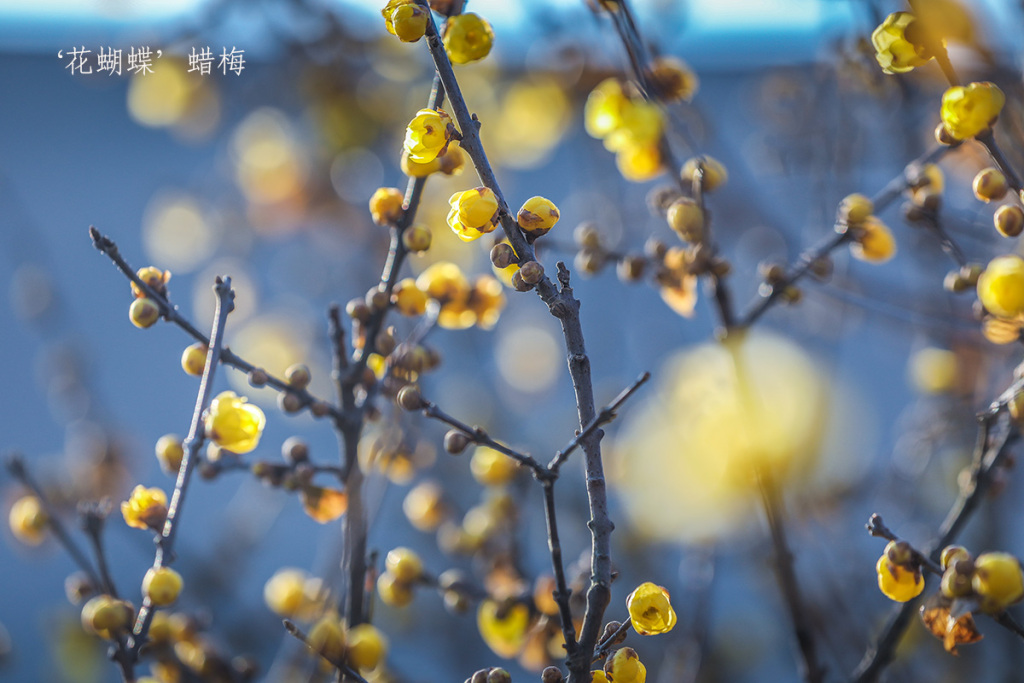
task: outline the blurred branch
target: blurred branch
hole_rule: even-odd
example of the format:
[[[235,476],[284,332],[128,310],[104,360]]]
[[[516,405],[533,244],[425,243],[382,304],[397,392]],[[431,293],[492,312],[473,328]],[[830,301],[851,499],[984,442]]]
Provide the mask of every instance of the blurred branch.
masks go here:
[[[822,683],[825,678],[825,671],[819,663],[813,631],[805,610],[794,565],[794,559],[786,538],[783,506],[776,484],[767,472],[762,471],[757,473],[757,480],[763,506],[771,535],[776,567],[776,577],[790,616],[794,634],[801,656],[801,678],[808,683]]]
[[[284,619],[282,622],[285,629],[288,633],[304,644],[312,651],[336,668],[348,679],[352,679],[358,683],[367,683],[366,679],[350,667],[344,662],[330,657],[314,648],[310,643],[307,636],[295,623],[288,619]]]

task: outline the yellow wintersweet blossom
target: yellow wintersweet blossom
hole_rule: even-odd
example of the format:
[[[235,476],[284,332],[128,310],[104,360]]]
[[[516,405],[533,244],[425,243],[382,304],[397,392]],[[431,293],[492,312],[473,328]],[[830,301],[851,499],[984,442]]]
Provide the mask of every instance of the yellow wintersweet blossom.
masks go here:
[[[617,166],[624,177],[629,180],[639,182],[655,177],[663,168],[660,143],[664,127],[664,115],[659,106],[627,93],[621,82],[616,79],[607,79],[596,86],[588,97],[584,110],[584,121],[587,132],[592,136],[603,140],[605,148],[616,153]]]
[[[407,126],[404,147],[411,160],[420,164],[425,164],[434,160],[444,152],[450,139],[448,126],[451,120],[444,110],[420,109]]]
[[[1004,318],[1014,318],[1024,313],[1024,259],[1014,254],[998,256],[992,260],[978,278],[977,287],[978,298],[986,310],[997,316]]]
[[[492,190],[486,187],[478,187],[470,190],[454,193],[449,200],[450,208],[447,221],[452,230],[464,241],[472,241],[494,230],[496,226],[498,203],[496,196]]]
[[[648,400],[631,408],[610,451],[608,482],[621,498],[632,530],[669,541],[710,539],[733,530],[751,517],[750,507],[757,502],[757,473],[766,472],[782,485],[847,475],[858,464],[847,456],[851,450],[865,446],[856,442],[869,436],[863,428],[857,435],[837,434],[827,449],[838,457],[830,464],[838,470],[818,474],[814,470],[831,414],[829,389],[815,362],[796,345],[780,337],[761,333],[733,333],[725,342],[705,344],[677,354],[656,375],[662,380]],[[842,403],[842,414],[856,414],[855,406]]]
[[[12,533],[21,541],[29,545],[39,545],[45,539],[45,533],[49,519],[38,497],[27,495],[18,500],[11,509],[9,517],[9,522]]]
[[[662,587],[650,582],[645,582],[636,588],[627,598],[627,607],[633,627],[640,635],[651,635],[665,633],[671,631],[677,620],[676,614],[669,600],[669,593]]]
[[[997,120],[1005,102],[1005,96],[998,86],[990,82],[976,82],[963,86],[955,86],[948,89],[943,96],[941,105],[940,114],[945,129],[955,138],[961,140],[971,138],[986,130]]]
[[[481,60],[489,54],[493,45],[494,34],[490,24],[475,13],[469,12],[450,17],[446,23],[443,32],[443,44],[451,62],[460,65]]]
[[[925,28],[915,15],[909,12],[896,12],[891,14],[873,31],[871,39],[876,52],[876,59],[884,72],[891,74],[907,72],[928,62],[933,56],[924,44]]]
[[[266,422],[264,412],[258,407],[248,403],[246,398],[237,396],[234,392],[227,391],[221,393],[212,400],[205,419],[205,428],[207,436],[218,446],[235,453],[242,454],[250,452],[257,447]]]
[[[420,274],[416,281],[417,287],[426,293],[428,297],[441,304],[437,323],[442,327],[448,329],[463,329],[473,326],[476,322],[477,316],[469,305],[471,286],[465,274],[454,262],[442,261],[430,266]]]
[[[876,564],[876,570],[879,588],[885,596],[896,602],[906,602],[918,596],[923,591],[924,583],[920,570],[912,570],[892,562],[884,552]]]
[[[167,497],[164,491],[159,488],[147,488],[138,484],[133,490],[128,501],[121,502],[121,513],[127,525],[132,527],[143,529],[160,529],[165,521],[167,513]]]

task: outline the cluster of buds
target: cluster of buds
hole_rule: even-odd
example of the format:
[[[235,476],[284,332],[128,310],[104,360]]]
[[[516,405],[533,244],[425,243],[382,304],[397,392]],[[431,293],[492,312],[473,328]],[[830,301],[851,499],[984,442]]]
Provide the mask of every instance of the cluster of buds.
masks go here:
[[[160,318],[161,310],[159,303],[132,281],[131,288],[134,299],[129,310],[129,316],[133,325],[140,328],[149,328]],[[136,273],[137,277],[159,296],[166,298],[167,294],[166,284],[171,276],[170,271],[163,271],[151,266],[139,269]]]
[[[343,664],[361,672],[375,671],[383,665],[388,649],[388,641],[382,632],[371,624],[365,623],[349,627],[334,613],[327,613],[312,625],[307,636],[307,644],[312,651],[322,656],[334,665]]]
[[[416,584],[422,583],[424,579],[423,566],[421,559],[413,550],[403,547],[399,547],[388,552],[385,561],[385,571],[378,576],[377,583],[377,591],[383,603],[397,607],[403,607],[411,603],[414,596],[414,588]]]

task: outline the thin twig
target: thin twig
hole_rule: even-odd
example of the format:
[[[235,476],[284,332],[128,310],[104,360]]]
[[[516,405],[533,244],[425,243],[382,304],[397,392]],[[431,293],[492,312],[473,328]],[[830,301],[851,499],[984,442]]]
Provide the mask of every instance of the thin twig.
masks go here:
[[[566,653],[569,658],[574,657],[578,646],[570,605],[571,592],[566,578],[560,540],[558,532],[554,491],[555,479],[542,479],[542,485],[545,503],[545,520],[547,531],[548,543],[556,585],[553,595],[554,600],[558,606],[562,632],[564,637]]]
[[[282,622],[285,629],[288,633],[303,643],[314,652],[336,668],[345,676],[352,679],[358,683],[367,683],[366,679],[344,662],[327,656],[327,655],[313,648],[309,641],[307,636],[295,623],[288,619],[284,619]]]
[[[615,646],[631,627],[632,623],[631,619],[627,619],[620,623],[619,627],[600,642],[594,652],[593,662],[599,661],[607,656],[611,648]]]
[[[502,453],[529,468],[535,473],[542,477],[546,474],[545,469],[536,459],[527,454],[521,453],[495,440],[482,428],[478,426],[472,427],[448,414],[432,402],[424,399],[425,405],[421,412],[426,416],[444,423],[462,432],[471,442],[486,446]]]
[[[10,454],[7,459],[6,464],[8,471],[26,487],[38,499],[47,519],[47,524],[62,547],[66,550],[73,561],[86,575],[91,583],[98,587],[103,585],[103,581],[85,555],[73,540],[57,514],[55,509],[42,489],[35,481],[29,472],[21,455],[17,454]]]
[[[974,138],[985,147],[992,159],[1007,179],[1007,184],[1017,193],[1019,198],[1024,202],[1024,197],[1021,193],[1024,189],[1020,177],[1012,166],[1003,154],[995,139],[993,130],[990,128],[978,135]]]
[[[776,566],[777,580],[791,618],[794,635],[801,655],[801,677],[808,683],[820,683],[824,680],[825,672],[818,660],[812,626],[807,617],[799,587],[792,556],[786,537],[782,505],[777,488],[768,474],[760,471],[757,477],[763,505],[770,530]]]
[[[979,429],[972,459],[970,483],[961,489],[960,494],[940,526],[936,539],[928,546],[925,554],[934,561],[938,559],[942,549],[954,541],[979,505],[990,485],[992,471],[1000,466],[1008,450],[1007,445],[1012,435],[1009,418],[999,419],[1005,408],[1005,403],[997,404],[978,417]],[[893,660],[896,647],[916,611],[918,600],[914,599],[893,609],[881,633],[868,648],[853,675],[853,683],[870,683],[877,680],[886,666]],[[993,428],[998,424],[1000,428],[993,434]]]
[[[205,440],[204,415],[211,401],[214,375],[221,359],[227,317],[233,308],[234,294],[229,277],[216,277],[214,288],[217,297],[214,321],[210,336],[211,340],[188,435],[183,443],[184,452],[174,490],[172,494],[162,532],[158,539],[153,568],[157,569],[171,564],[175,560],[174,543],[178,527],[177,521],[181,511],[195,465],[198,459],[198,452]],[[152,601],[146,596],[136,620],[130,645],[132,660],[137,660],[139,650],[145,644],[154,612]]]
[[[628,387],[621,392],[607,405],[603,407],[595,418],[590,422],[561,450],[555,456],[548,464],[547,468],[557,475],[561,467],[574,450],[579,446],[581,440],[587,437],[596,429],[611,422],[616,417],[616,412],[626,400],[650,378],[650,372],[645,372]]]
[[[102,534],[105,522],[110,510],[109,501],[105,499],[102,503],[83,505],[80,509],[81,525],[90,541],[97,563],[99,574],[104,592],[115,598],[119,597],[114,583],[111,576],[102,543]]]
[[[590,518],[588,525],[591,531],[591,578],[587,593],[587,606],[577,652],[567,663],[569,671],[568,683],[582,683],[590,680],[589,668],[593,651],[597,644],[605,610],[610,600],[611,573],[610,538],[614,526],[608,516],[607,495],[600,444],[604,432],[597,428],[581,440],[585,463]],[[462,138],[460,145],[472,161],[482,183],[494,192],[499,204],[499,222],[521,264],[535,259],[534,250],[511,215],[479,138],[476,119],[469,112],[433,19],[428,13],[427,44],[438,74],[450,100],[455,120],[459,123]],[[579,301],[575,299],[569,283],[569,271],[560,261],[557,265],[558,288],[544,275],[536,285],[536,291],[551,313],[560,322],[567,351],[569,369],[576,397],[580,431],[596,417],[589,357],[586,352],[579,314]]]
[[[157,304],[163,317],[183,330],[198,342],[210,348],[210,339],[200,331],[186,318],[177,309],[169,300],[140,279],[132,268],[121,255],[115,242],[107,236],[102,235],[95,227],[90,226],[89,233],[95,248],[110,258],[113,263],[127,278]],[[342,417],[341,411],[335,406],[318,398],[305,389],[298,389],[282,379],[267,373],[266,385],[278,391],[292,394],[298,398],[302,408],[307,408],[315,404],[323,404],[330,415],[337,419]],[[225,346],[221,351],[221,363],[233,367],[242,372],[248,374],[259,368],[239,356]]]

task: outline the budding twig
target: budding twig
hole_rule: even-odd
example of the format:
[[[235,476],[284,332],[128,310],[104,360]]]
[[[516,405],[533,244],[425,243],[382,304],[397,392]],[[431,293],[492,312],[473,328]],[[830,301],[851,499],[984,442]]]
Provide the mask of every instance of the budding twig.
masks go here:
[[[310,643],[307,636],[295,623],[288,619],[283,619],[282,622],[287,633],[288,633],[307,646],[314,652],[340,671],[344,676],[353,680],[359,683],[367,683],[366,679],[344,662],[330,657],[314,648]]]
[[[233,308],[233,293],[230,277],[216,277],[214,288],[217,298],[214,321],[210,336],[211,340],[188,435],[183,443],[184,451],[174,490],[172,494],[162,532],[157,542],[157,548],[153,565],[154,570],[174,562],[174,543],[178,527],[176,522],[181,510],[200,448],[205,441],[204,415],[210,403],[215,372],[221,360],[227,316]],[[136,662],[141,647],[145,644],[154,611],[152,601],[146,596],[138,614],[130,643],[130,658]]]
[[[192,338],[210,348],[210,339],[196,328],[188,319],[184,317],[170,301],[139,278],[134,270],[121,255],[115,242],[107,236],[102,235],[95,227],[90,226],[89,233],[95,248],[109,257],[115,266],[149,298],[153,300],[159,308],[162,316],[188,333]],[[307,408],[315,403],[323,404],[334,419],[342,419],[342,413],[337,407],[319,399],[304,388],[298,389],[282,379],[266,373],[266,385],[278,391],[295,395],[299,400],[301,406]],[[257,367],[239,356],[224,346],[221,351],[221,363],[233,367],[246,374],[253,372]]]

